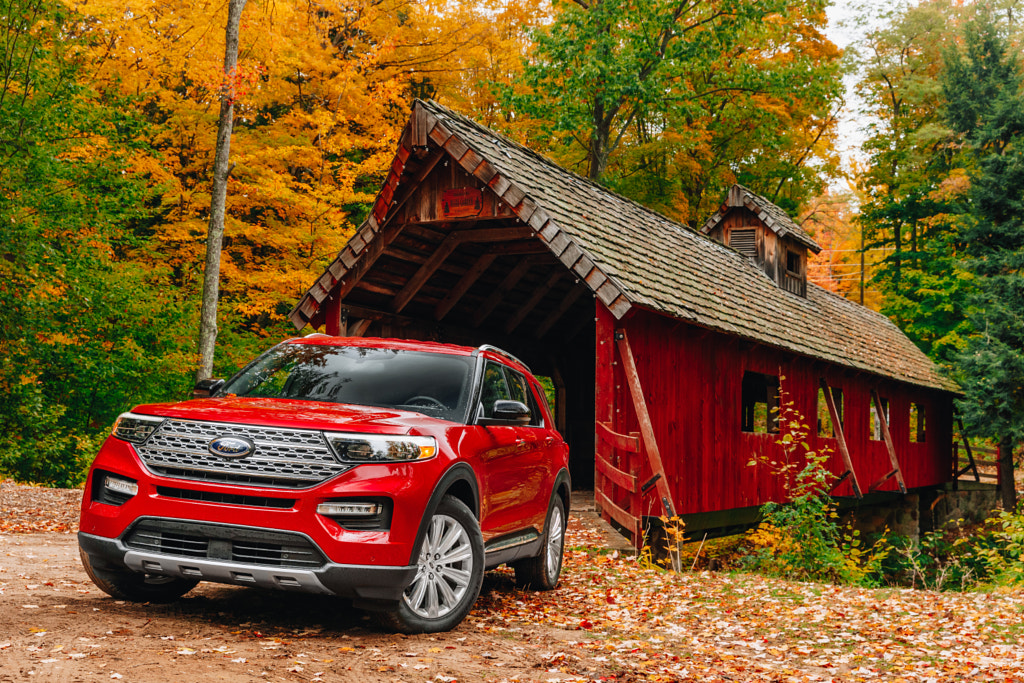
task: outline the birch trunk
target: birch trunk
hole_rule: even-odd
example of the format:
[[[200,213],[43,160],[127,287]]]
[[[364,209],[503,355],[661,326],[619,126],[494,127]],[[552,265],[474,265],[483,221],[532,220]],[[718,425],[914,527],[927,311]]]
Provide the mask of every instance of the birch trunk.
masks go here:
[[[240,19],[246,0],[229,0],[224,63],[224,82],[222,86],[219,121],[212,181],[211,205],[204,272],[203,291],[199,338],[200,363],[196,373],[196,381],[212,377],[217,328],[217,316],[219,289],[220,263],[224,231],[227,184],[229,172],[230,140],[233,127],[233,112],[235,100]]]

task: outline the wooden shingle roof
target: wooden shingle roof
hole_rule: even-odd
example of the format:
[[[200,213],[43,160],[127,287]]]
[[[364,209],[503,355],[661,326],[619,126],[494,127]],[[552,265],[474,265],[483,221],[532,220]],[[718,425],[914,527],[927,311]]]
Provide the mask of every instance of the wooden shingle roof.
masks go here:
[[[565,265],[579,274],[619,319],[636,305],[704,327],[815,358],[921,386],[956,392],[956,386],[938,372],[937,368],[888,318],[809,283],[806,299],[780,289],[746,257],[694,231],[571,172],[536,153],[436,103],[416,101],[414,113],[433,141],[444,140],[443,146],[465,168],[482,179],[512,206],[516,213]],[[298,304],[290,317],[298,328],[304,325],[323,297],[317,297],[319,282]],[[342,276],[340,259],[325,272],[334,280]],[[364,226],[354,240],[373,239]],[[338,258],[358,256],[343,249]]]
[[[781,237],[787,237],[801,243],[816,255],[822,249],[811,236],[782,209],[766,198],[757,194],[740,184],[735,184],[729,191],[726,200],[717,212],[706,221],[700,232],[706,235],[722,220],[730,208],[743,207],[751,211],[770,229]]]

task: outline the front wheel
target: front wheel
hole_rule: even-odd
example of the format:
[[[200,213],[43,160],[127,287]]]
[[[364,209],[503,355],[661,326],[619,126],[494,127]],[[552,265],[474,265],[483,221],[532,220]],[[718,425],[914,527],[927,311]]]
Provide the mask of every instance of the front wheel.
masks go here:
[[[523,587],[528,587],[538,590],[552,590],[557,586],[561,571],[564,548],[566,521],[564,502],[556,492],[552,497],[548,512],[543,546],[540,554],[536,557],[518,561],[513,565],[517,584]]]
[[[117,599],[135,602],[150,602],[157,603],[172,602],[192,589],[198,584],[198,580],[192,580],[160,575],[140,573],[127,570],[110,570],[94,568],[87,553],[80,549],[81,560],[87,574],[96,586],[109,595]]]
[[[430,519],[417,556],[417,573],[394,609],[380,615],[385,626],[404,633],[429,633],[451,630],[463,620],[478,597],[483,577],[483,543],[478,521],[466,505],[454,497],[444,496]]]

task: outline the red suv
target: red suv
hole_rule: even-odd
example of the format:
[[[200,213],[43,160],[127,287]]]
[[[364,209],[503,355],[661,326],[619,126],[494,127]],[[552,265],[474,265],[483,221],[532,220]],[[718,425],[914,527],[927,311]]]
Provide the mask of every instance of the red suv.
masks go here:
[[[197,385],[198,398],[180,403],[139,406],[119,418],[92,466],[82,504],[79,544],[86,571],[99,588],[118,599],[165,602],[183,595],[201,580],[341,596],[380,614],[387,625],[407,633],[450,630],[465,617],[479,594],[484,569],[507,563],[515,569],[517,582],[539,589],[554,589],[560,575],[569,498],[568,448],[554,427],[541,385],[521,362],[495,347],[470,348],[436,343],[314,335],[285,341],[263,354],[230,380],[208,380]]]

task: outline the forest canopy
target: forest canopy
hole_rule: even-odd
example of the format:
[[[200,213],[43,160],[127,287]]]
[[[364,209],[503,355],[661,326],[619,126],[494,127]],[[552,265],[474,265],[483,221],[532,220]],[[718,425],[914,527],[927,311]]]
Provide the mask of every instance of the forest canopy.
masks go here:
[[[826,248],[811,272],[824,286],[882,309],[969,391],[963,410],[979,434],[998,440],[1023,437],[1021,383],[1021,209],[1019,28],[1007,10],[930,1],[894,7],[856,53],[845,54],[828,39],[825,1],[675,0],[359,0],[310,3],[249,2],[243,13],[238,68],[224,76],[224,5],[206,0],[13,0],[5,4],[0,88],[0,350],[7,362],[0,366],[0,471],[31,481],[75,485],[115,416],[137,403],[176,400],[187,395],[197,363],[196,342],[219,92],[227,77],[237,98],[229,177],[215,375],[229,375],[259,351],[292,332],[284,316],[362,222],[383,179],[414,99],[430,97],[545,154],[566,167],[686,224],[698,225],[717,208],[727,188],[738,181],[796,215]],[[843,168],[837,138],[848,73],[855,75],[871,126],[862,169]],[[976,400],[995,391],[1006,400],[997,406]],[[1000,187],[1007,193],[998,207],[989,200]],[[837,192],[844,179],[855,189]]]

